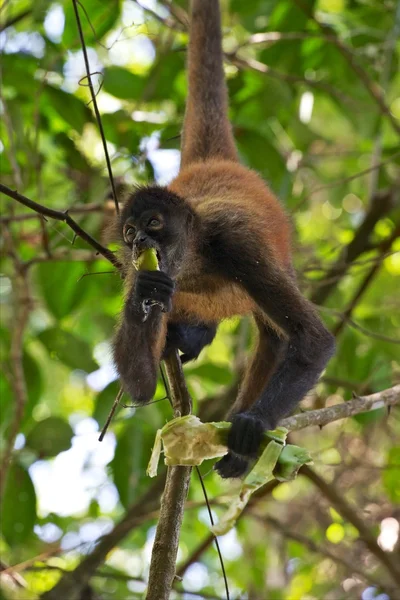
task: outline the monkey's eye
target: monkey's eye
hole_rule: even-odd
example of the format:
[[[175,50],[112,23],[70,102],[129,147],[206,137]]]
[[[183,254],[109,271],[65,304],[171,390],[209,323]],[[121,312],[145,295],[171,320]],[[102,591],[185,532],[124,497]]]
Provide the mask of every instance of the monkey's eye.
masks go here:
[[[158,230],[162,228],[163,226],[163,224],[160,219],[156,218],[157,217],[152,217],[149,221],[147,225],[148,228],[152,230]]]
[[[129,225],[125,225],[123,234],[125,242],[128,243],[132,243],[134,239],[136,234],[136,230],[133,226],[128,224]]]

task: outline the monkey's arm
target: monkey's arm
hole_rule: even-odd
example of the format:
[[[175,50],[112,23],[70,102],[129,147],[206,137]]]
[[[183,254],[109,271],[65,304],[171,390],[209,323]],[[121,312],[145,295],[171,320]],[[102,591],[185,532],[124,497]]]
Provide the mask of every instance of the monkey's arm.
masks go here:
[[[153,300],[158,302],[162,305],[165,312],[171,311],[171,300],[174,288],[172,280],[164,273],[160,271],[140,271],[137,275],[136,280],[126,299],[121,323],[114,342],[114,360],[124,388],[130,395],[135,402],[143,404],[151,400],[155,392],[157,380],[157,371],[166,340],[167,318],[159,305],[152,306],[146,320],[143,305],[143,300]]]

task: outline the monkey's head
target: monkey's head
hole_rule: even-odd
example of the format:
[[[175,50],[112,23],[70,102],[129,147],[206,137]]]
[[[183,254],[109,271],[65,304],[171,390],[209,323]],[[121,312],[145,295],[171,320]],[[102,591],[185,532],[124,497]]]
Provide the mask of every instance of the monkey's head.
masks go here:
[[[153,186],[139,188],[130,195],[124,206],[120,216],[120,235],[126,247],[132,251],[133,258],[137,257],[145,248],[156,248],[160,269],[173,276],[178,273],[194,235],[196,215],[186,201],[164,187]]]

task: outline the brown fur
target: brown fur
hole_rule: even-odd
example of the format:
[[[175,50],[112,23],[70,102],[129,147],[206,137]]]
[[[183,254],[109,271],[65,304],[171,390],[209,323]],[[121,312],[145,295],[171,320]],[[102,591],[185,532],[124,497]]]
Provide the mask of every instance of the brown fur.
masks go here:
[[[166,206],[175,203],[175,223],[180,222],[173,248],[178,251],[179,261],[168,274],[176,286],[172,302],[172,312],[162,318],[146,339],[153,366],[160,361],[167,335],[167,320],[179,326],[197,326],[210,328],[223,319],[238,315],[253,314],[260,332],[257,347],[246,371],[238,397],[231,410],[233,424],[228,443],[229,449],[234,451],[220,462],[220,471],[223,477],[239,476],[248,464],[237,455],[250,456],[259,443],[263,428],[274,427],[280,418],[288,413],[314,384],[333,351],[333,341],[308,302],[302,297],[295,284],[291,258],[291,230],[288,218],[279,202],[258,174],[240,164],[227,114],[228,106],[227,91],[224,78],[219,7],[219,0],[192,0],[188,71],[189,89],[182,141],[182,168],[178,176],[165,188],[153,188],[154,199],[165,195]],[[145,368],[142,353],[135,363],[142,379]],[[132,290],[134,272],[128,264],[127,290]],[[122,364],[129,347],[122,347],[117,349]],[[154,379],[147,389],[155,388],[154,368],[148,376]],[[137,334],[144,344],[141,326],[137,324]],[[132,371],[130,361],[126,368],[129,378]],[[133,207],[141,207],[132,196]],[[125,252],[125,265],[129,260],[129,251]],[[189,214],[184,224],[178,220]],[[146,199],[146,208],[152,199]]]

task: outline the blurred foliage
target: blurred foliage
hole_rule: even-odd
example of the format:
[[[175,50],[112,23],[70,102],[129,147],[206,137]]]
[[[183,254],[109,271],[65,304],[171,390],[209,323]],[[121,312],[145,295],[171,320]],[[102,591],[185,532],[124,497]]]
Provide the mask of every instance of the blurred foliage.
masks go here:
[[[53,586],[63,569],[70,569],[152,484],[144,473],[156,432],[172,415],[166,399],[141,409],[120,408],[102,446],[97,439],[118,389],[110,368],[110,344],[122,300],[120,278],[62,223],[35,217],[27,210],[2,195],[3,236],[0,289],[2,328],[0,351],[1,450],[6,449],[16,414],[15,342],[26,302],[30,311],[21,350],[27,400],[4,493],[0,545],[2,567],[27,562],[16,578],[1,576],[1,597],[30,600]],[[301,288],[311,298],[366,215],[374,192],[395,187],[400,162],[398,135],[329,34],[327,38],[300,7],[304,6],[348,47],[374,89],[382,89],[388,109],[400,125],[398,30],[400,3],[393,0],[227,0],[223,2],[226,67],[231,103],[230,114],[243,163],[260,171],[293,216],[295,259]],[[1,182],[56,210],[75,209],[74,218],[99,240],[108,217],[103,210],[109,190],[102,147],[90,100],[72,2],[14,0],[1,6],[2,77],[0,139]],[[81,0],[81,15],[98,102],[116,180],[129,184],[143,183],[155,175],[163,182],[174,176],[186,95],[185,68],[186,31],[178,10],[169,13],[167,2],[147,2],[148,11],[132,0]],[[238,523],[237,532],[221,540],[232,598],[306,600],[357,597],[387,599],[361,573],[373,574],[384,590],[391,589],[386,569],[367,553],[356,529],[301,475],[293,484],[280,484]],[[338,351],[316,389],[302,404],[315,408],[388,388],[399,379],[398,346],[386,338],[400,339],[399,282],[400,260],[398,239],[384,258],[379,247],[399,222],[399,200],[377,223],[359,259],[336,282],[320,313],[333,331],[377,260],[380,266],[351,312],[358,328],[348,322],[338,336]],[[291,436],[312,452],[316,469],[350,502],[376,538],[388,517],[399,520],[400,421],[397,408],[388,417],[384,410]],[[216,340],[197,362],[185,368],[196,411],[216,411],[213,400],[233,385],[252,343],[252,329],[247,320],[222,323]],[[147,574],[155,521],[152,513],[109,556],[92,584],[102,598],[132,598],[140,596]],[[225,597],[217,554],[211,546],[187,571],[179,588],[198,593],[197,597]],[[183,526],[179,559],[183,564],[209,533],[200,484],[194,476]],[[226,504],[237,484],[220,480],[208,467],[204,471],[208,495]],[[274,32],[281,34],[259,44],[256,36]],[[174,8],[187,11],[187,1],[174,2]],[[26,283],[29,301],[20,290],[21,277]],[[155,398],[165,397],[161,380]],[[362,173],[381,161],[380,169]],[[338,559],[345,555],[349,569]]]

